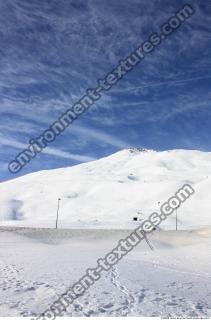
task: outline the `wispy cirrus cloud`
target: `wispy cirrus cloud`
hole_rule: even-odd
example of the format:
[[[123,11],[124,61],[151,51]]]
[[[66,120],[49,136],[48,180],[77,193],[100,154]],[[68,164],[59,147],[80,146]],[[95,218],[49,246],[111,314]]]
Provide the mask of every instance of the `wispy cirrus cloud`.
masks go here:
[[[43,150],[44,155],[45,154],[46,154],[62,158],[74,160],[78,162],[85,162],[95,160],[95,158],[90,156],[75,154],[69,153],[69,152],[54,148],[48,147]],[[15,147],[13,148],[22,150],[28,147],[27,146],[26,144],[11,138],[7,138],[3,137],[0,136],[0,145],[6,145],[4,146]]]
[[[130,143],[123,140],[119,138],[115,135],[110,134],[106,133],[101,130],[96,129],[88,127],[76,126],[73,128],[72,129],[73,133],[81,135],[81,138],[85,137],[89,137],[91,139],[96,140],[115,147],[120,148],[126,148],[130,146]]]

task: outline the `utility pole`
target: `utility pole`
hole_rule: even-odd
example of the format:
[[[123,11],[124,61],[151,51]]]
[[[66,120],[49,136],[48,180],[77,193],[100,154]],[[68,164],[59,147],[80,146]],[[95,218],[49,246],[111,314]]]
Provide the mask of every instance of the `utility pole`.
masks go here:
[[[58,223],[59,211],[59,207],[61,198],[58,198],[57,212],[56,221],[56,230],[58,227]]]

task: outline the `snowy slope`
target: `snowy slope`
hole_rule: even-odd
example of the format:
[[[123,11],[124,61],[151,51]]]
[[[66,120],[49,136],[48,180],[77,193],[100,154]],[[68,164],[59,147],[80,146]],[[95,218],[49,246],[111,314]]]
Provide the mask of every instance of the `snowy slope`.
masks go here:
[[[205,226],[211,226],[211,202],[209,192],[211,188],[211,153],[183,150],[176,150],[160,152],[140,149],[127,149],[118,152],[106,158],[72,167],[38,172],[31,174],[0,184],[0,215],[1,225],[54,227],[57,205],[57,198],[61,198],[59,227],[95,227],[122,228],[135,226],[132,220],[139,210],[145,218],[151,213],[159,208],[158,202],[165,201],[186,183],[192,184],[196,192],[178,211],[180,229],[190,229]],[[171,216],[161,227],[171,229],[175,226],[175,217]]]

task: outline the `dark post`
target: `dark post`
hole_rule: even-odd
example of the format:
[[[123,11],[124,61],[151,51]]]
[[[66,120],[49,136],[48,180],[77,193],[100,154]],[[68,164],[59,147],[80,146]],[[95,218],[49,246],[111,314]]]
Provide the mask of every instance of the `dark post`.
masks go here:
[[[62,199],[58,198],[58,203],[57,210],[56,223],[56,230],[58,227],[58,222],[59,212],[59,208],[60,200]]]

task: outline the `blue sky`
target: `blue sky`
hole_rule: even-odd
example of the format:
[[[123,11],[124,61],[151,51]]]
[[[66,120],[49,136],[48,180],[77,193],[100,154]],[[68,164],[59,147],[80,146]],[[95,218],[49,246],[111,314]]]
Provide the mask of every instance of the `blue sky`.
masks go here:
[[[0,2],[1,15],[0,20],[0,170],[0,181],[17,177],[8,172],[7,165],[28,142],[30,138],[37,137],[84,93],[87,88],[96,86],[96,81],[114,68],[120,59],[124,58],[153,32],[159,31],[159,27],[186,2],[175,0],[82,0],[9,0]],[[210,104],[211,92],[210,88],[211,82],[211,0],[189,1],[195,10],[195,14],[129,74],[113,88],[90,110],[67,129],[51,146],[51,152],[41,154],[24,168],[19,175],[40,170],[69,166],[108,155],[120,149],[131,147],[142,147],[159,150],[174,149],[178,148],[211,151],[211,109]]]

